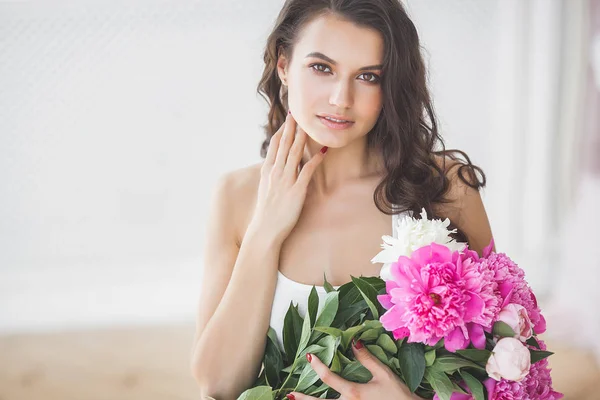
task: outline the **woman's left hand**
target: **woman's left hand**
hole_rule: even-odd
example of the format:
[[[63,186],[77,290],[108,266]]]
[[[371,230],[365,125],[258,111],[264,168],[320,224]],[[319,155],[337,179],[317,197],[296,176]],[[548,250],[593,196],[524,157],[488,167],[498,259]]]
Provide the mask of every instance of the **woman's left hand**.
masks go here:
[[[410,392],[408,388],[392,370],[378,359],[359,341],[356,346],[352,346],[353,351],[357,360],[366,368],[371,372],[372,378],[369,382],[362,384],[349,381],[344,379],[332,371],[315,355],[311,355],[309,362],[321,380],[330,387],[340,393],[340,400],[377,400],[382,399],[411,400],[421,398]],[[295,392],[290,392],[295,400],[319,399],[316,397],[310,396]]]

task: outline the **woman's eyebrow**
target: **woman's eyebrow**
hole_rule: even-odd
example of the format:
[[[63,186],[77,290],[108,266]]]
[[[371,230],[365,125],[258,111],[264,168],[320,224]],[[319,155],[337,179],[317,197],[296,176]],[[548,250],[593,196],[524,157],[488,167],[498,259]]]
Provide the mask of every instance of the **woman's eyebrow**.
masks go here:
[[[325,55],[319,52],[310,52],[305,58],[313,57],[318,58],[319,58],[330,63],[337,66],[337,62]],[[380,64],[375,65],[367,66],[366,66],[359,69],[359,71],[371,70],[375,70],[379,69],[380,70],[384,67]]]

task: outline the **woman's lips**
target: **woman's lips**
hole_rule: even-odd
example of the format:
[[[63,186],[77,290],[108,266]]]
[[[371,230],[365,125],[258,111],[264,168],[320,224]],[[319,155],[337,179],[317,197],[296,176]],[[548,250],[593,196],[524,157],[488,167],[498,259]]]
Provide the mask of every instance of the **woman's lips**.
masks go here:
[[[323,124],[331,129],[340,130],[346,129],[353,125],[354,122],[336,122],[328,119],[324,117],[318,116],[318,117]]]

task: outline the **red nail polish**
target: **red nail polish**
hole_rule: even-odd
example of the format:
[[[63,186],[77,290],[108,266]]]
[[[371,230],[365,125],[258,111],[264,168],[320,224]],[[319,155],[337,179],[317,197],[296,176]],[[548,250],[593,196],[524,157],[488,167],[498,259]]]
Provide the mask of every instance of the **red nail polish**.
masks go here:
[[[288,109],[288,115],[292,114],[291,113],[290,109],[289,111]]]
[[[308,362],[310,363],[312,360],[312,355],[309,353],[307,353],[306,356]]]
[[[320,151],[321,153],[325,154],[327,152],[328,148],[327,146],[323,146]]]
[[[287,394],[286,397],[287,398],[291,400],[295,400],[295,396],[292,394]]]
[[[363,343],[359,340],[353,339],[354,347],[358,350],[362,349],[364,347]]]

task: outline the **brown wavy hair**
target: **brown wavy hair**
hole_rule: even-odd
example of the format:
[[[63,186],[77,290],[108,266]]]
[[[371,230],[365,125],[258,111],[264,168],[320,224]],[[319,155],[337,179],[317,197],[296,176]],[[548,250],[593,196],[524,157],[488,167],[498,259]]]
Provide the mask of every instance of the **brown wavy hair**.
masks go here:
[[[375,125],[367,135],[367,147],[379,149],[383,157],[386,174],[373,193],[374,203],[380,211],[388,215],[410,211],[415,218],[420,218],[421,209],[425,208],[430,218],[440,218],[434,206],[451,201],[447,197],[451,179],[446,175],[452,168],[458,168],[457,175],[466,185],[478,190],[485,186],[486,179],[482,169],[472,164],[468,156],[461,150],[447,150],[438,129],[438,125],[427,85],[427,76],[416,28],[399,0],[287,0],[279,14],[273,30],[268,37],[264,53],[264,70],[257,88],[258,93],[269,103],[268,121],[264,128],[267,136],[261,147],[261,157],[265,158],[271,138],[284,122],[287,114],[287,90],[282,84],[277,72],[278,55],[282,54],[291,61],[293,47],[300,31],[309,21],[327,14],[337,16],[361,26],[377,30],[384,37],[384,56],[381,82],[383,99],[382,110]],[[450,229],[456,228],[458,232],[454,237],[458,240],[467,241],[466,235],[451,221]]]

